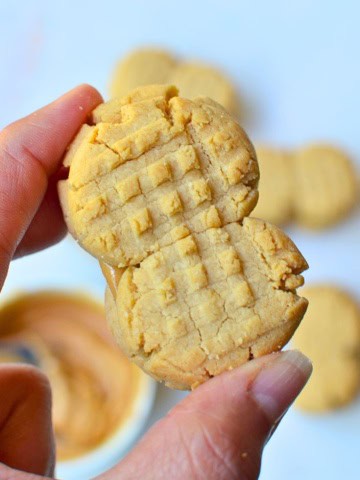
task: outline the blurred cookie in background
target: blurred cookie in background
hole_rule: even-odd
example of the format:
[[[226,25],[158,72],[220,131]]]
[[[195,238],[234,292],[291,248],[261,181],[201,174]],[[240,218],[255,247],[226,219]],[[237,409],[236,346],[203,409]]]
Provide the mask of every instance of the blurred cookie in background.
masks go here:
[[[53,395],[53,419],[56,441],[57,458],[61,461],[76,459],[96,449],[129,423],[129,419],[137,414],[135,405],[141,395],[145,395],[150,380],[142,371],[128,360],[116,346],[105,322],[103,307],[82,295],[73,295],[60,292],[39,292],[17,296],[0,307],[0,362],[14,362],[31,364],[40,368],[49,378]]]
[[[338,408],[351,402],[359,391],[360,381],[360,307],[351,296],[336,286],[324,285],[306,287],[300,291],[309,301],[309,306],[307,312],[292,341],[292,346],[300,350],[312,360],[314,369],[312,376],[295,403],[301,409],[314,412],[322,412]]]
[[[256,148],[257,159],[259,164],[260,173],[259,190],[259,198],[258,203],[251,216],[265,219],[267,221],[279,225],[283,224],[290,220],[292,213],[292,198],[294,193],[294,189],[292,173],[291,156],[287,151],[266,146],[260,146]]]
[[[328,227],[343,219],[355,205],[357,200],[357,188],[356,171],[350,159],[345,152],[331,145],[319,144],[302,148],[293,154],[293,164],[295,185],[294,206],[294,215],[297,222],[303,226],[316,229]]]
[[[262,218],[278,226],[291,221],[309,229],[325,229],[345,219],[357,203],[358,199],[358,185],[356,168],[347,154],[335,146],[316,144],[296,150],[288,151],[269,146],[256,148],[260,172],[259,193],[259,200],[252,216]]]
[[[157,84],[174,84],[179,90],[181,95],[186,98],[192,99],[199,96],[209,97],[222,105],[226,110],[235,115],[239,114],[239,102],[234,83],[220,70],[213,66],[204,64],[199,61],[189,62],[178,59],[171,53],[162,49],[150,48],[142,48],[133,51],[119,61],[112,76],[110,84],[110,97],[122,97],[138,86]]]
[[[142,48],[134,51],[127,55],[124,59],[120,60],[116,67],[110,83],[110,93],[111,97],[120,97],[125,95],[130,91],[137,87],[142,85],[161,84],[167,83],[172,70],[176,66],[177,62],[170,53],[160,49],[150,48]]]
[[[196,62],[189,63],[184,62],[179,64],[171,73],[169,79],[169,83],[176,85],[179,89],[181,95],[186,98],[193,99],[199,96],[205,96],[214,100],[220,104],[230,113],[237,114],[239,106],[234,85],[221,71],[211,66]]]

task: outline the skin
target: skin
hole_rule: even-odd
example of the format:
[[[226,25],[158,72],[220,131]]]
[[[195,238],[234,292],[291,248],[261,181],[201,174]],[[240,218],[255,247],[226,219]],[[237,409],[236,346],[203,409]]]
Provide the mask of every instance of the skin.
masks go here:
[[[309,378],[312,368],[309,360],[299,352],[292,351],[269,355],[250,362],[242,367],[215,377],[194,391],[151,428],[133,450],[118,465],[96,478],[102,480],[143,478],[148,479],[241,479],[252,480],[258,478],[263,448],[287,410]],[[89,113],[102,99],[98,92],[90,86],[81,85],[44,108],[10,125],[0,132],[0,289],[3,285],[11,259],[45,248],[61,239],[66,231],[56,191],[56,180],[62,176],[61,163],[66,148]],[[33,480],[43,478],[53,478],[55,464],[54,441],[51,417],[51,392],[47,378],[33,367],[5,364],[0,367],[0,478],[6,480]]]

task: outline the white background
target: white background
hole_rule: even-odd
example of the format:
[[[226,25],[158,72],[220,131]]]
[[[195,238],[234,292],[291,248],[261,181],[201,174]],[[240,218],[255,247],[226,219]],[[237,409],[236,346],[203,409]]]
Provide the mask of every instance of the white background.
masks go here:
[[[106,97],[109,76],[117,59],[129,50],[139,45],[150,44],[166,46],[181,56],[201,59],[217,64],[234,78],[251,114],[243,122],[252,140],[293,147],[308,141],[329,140],[345,148],[358,163],[360,158],[359,113],[360,109],[359,22],[360,9],[357,1],[312,0],[234,1],[188,1],[176,2],[150,0],[125,2],[104,0],[90,1],[0,0],[0,127],[50,101],[65,91],[82,82],[93,83]],[[309,416],[291,410],[266,448],[261,476],[262,480],[358,479],[358,458],[360,447],[360,402],[355,402],[349,409],[321,417]],[[360,299],[360,219],[358,210],[351,218],[332,230],[315,234],[294,228],[288,230],[312,266],[306,276],[306,281],[332,281],[348,287]],[[88,290],[100,296],[105,285],[95,262],[67,238],[60,245],[12,264],[4,294],[20,288],[58,286]],[[160,388],[152,421],[159,417],[183,394]]]

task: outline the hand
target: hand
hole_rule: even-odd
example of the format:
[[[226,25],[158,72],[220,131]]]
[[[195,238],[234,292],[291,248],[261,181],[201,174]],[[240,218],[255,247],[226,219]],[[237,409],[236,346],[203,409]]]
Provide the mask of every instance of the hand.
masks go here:
[[[214,378],[199,387],[177,406],[164,418],[154,425],[127,457],[109,471],[99,476],[97,480],[128,479],[230,479],[256,479],[259,474],[262,450],[279,422],[310,376],[312,368],[308,359],[298,352],[291,351],[269,355],[249,362],[242,367]],[[11,259],[46,247],[62,238],[66,231],[57,197],[55,185],[65,149],[90,112],[102,100],[97,91],[85,85],[71,91],[53,103],[5,128],[0,134],[0,289],[3,284]],[[2,365],[0,369],[0,478],[10,480],[32,480],[53,477],[55,464],[54,441],[51,420],[51,392],[46,377],[36,369],[28,366]]]

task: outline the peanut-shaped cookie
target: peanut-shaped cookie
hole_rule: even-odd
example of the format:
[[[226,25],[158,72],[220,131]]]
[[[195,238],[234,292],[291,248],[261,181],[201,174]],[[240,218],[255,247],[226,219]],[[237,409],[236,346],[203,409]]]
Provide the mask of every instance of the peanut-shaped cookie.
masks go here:
[[[221,106],[207,98],[199,98],[192,101],[179,97],[175,86],[147,86],[133,91],[126,97],[100,105],[93,113],[90,124],[83,126],[64,160],[69,169],[68,179],[61,182],[59,190],[65,216],[70,231],[80,244],[113,272],[106,301],[109,320],[116,339],[128,356],[154,377],[175,388],[192,388],[224,370],[233,368],[254,357],[280,349],[294,332],[306,309],[307,301],[296,295],[296,288],[304,283],[301,273],[308,265],[291,240],[279,229],[258,219],[247,218],[257,203],[258,167],[254,150],[244,131]]]

